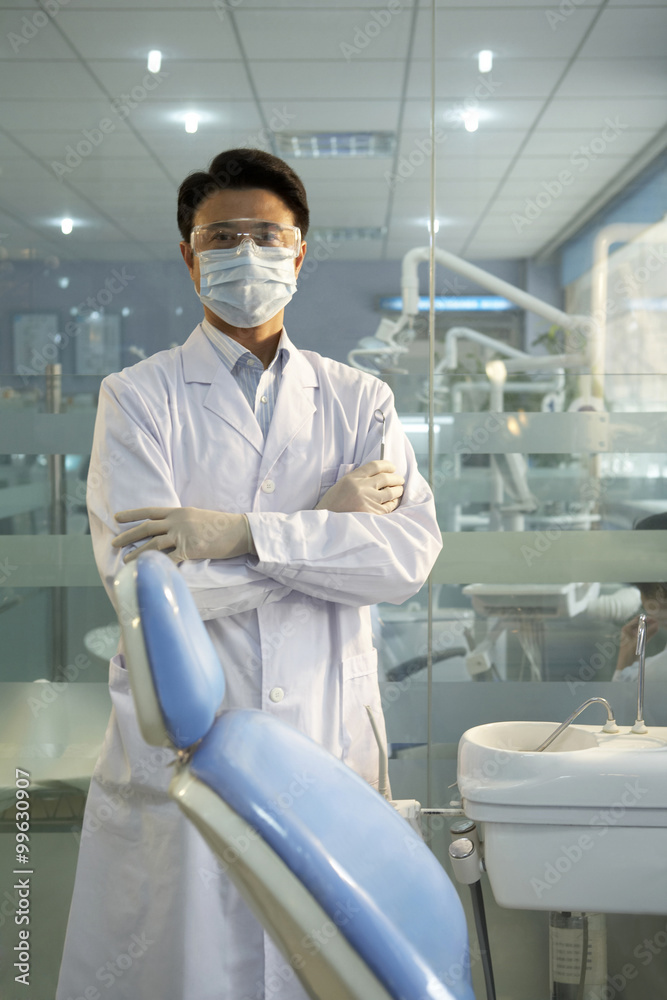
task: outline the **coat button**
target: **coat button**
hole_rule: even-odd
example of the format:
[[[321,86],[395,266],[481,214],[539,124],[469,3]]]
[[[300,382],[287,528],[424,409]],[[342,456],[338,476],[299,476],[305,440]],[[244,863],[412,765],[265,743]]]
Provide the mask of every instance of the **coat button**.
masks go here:
[[[270,479],[266,479],[261,485],[261,490],[266,493],[273,493],[275,490],[275,482]]]
[[[270,690],[269,694],[269,698],[272,702],[277,703],[281,702],[283,699],[285,694],[284,690],[280,687],[275,687]]]

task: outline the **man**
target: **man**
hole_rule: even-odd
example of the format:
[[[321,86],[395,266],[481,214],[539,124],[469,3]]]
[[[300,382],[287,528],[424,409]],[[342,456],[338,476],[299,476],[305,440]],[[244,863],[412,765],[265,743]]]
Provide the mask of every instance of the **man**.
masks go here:
[[[292,345],[283,327],[283,309],[292,296],[305,253],[309,211],[302,183],[286,163],[259,150],[231,150],[216,157],[207,172],[188,176],[178,194],[182,252],[206,316],[182,347],[163,352],[103,381],[89,475],[88,504],[96,560],[109,595],[120,566],[146,548],[160,548],[178,562],[226,671],[226,707],[261,708],[303,731],[376,785],[379,754],[364,706],[371,705],[382,727],[375,651],[372,646],[369,605],[382,601],[401,603],[421,588],[441,546],[432,497],[400,426],[388,387],[377,379]],[[89,986],[101,995],[146,1000],[294,1000],[305,996],[291,966],[265,937],[202,839],[167,796],[171,754],[149,748],[139,736],[122,651],[110,662],[111,719],[89,794],[57,1000],[78,1000]],[[383,424],[390,462],[377,460]]]

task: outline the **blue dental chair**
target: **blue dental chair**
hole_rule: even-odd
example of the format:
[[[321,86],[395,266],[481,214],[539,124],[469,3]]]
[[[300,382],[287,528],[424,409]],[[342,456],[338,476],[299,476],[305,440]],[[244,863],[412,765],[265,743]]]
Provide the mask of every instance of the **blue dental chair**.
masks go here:
[[[258,710],[220,710],[226,688],[222,668],[190,594],[175,565],[162,553],[148,552],[123,568],[115,583],[127,665],[141,733],[149,744],[172,747],[180,757],[169,793],[226,865],[228,874],[261,924],[288,958],[300,957],[295,969],[307,993],[317,1000],[474,1000],[470,979],[466,922],[458,895],[431,851],[393,807],[353,771],[305,735]],[[304,949],[306,935],[325,926],[331,929],[323,947]]]

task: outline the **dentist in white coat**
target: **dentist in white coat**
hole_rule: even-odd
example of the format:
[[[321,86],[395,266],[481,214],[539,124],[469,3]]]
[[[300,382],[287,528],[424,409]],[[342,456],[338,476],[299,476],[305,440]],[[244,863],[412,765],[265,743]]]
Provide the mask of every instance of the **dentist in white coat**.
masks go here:
[[[375,651],[372,646],[369,606],[378,602],[402,603],[421,588],[441,547],[433,500],[395,413],[392,394],[383,381],[293,345],[283,328],[283,310],[293,293],[306,248],[308,209],[303,184],[286,163],[259,150],[231,150],[216,157],[208,171],[189,176],[178,191],[181,250],[204,308],[205,319],[181,347],[165,351],[103,380],[88,481],[88,506],[96,560],[108,594],[123,563],[145,548],[160,548],[178,563],[226,671],[226,707],[262,708],[308,735],[376,785],[379,755],[364,707],[369,703],[382,726]],[[145,745],[138,728],[121,651],[110,662],[111,717],[87,801],[75,885],[56,1000],[302,1000],[305,996],[292,966],[263,933],[203,840],[167,795],[171,753]],[[378,461],[382,425],[375,412],[384,414],[388,461]]]

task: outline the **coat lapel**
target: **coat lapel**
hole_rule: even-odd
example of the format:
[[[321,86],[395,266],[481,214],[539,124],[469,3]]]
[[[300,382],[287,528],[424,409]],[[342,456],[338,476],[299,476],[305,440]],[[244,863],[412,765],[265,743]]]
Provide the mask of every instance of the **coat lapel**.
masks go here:
[[[306,357],[294,347],[284,334],[290,353],[290,357],[283,370],[279,390],[273,415],[267,437],[260,472],[262,476],[266,475],[304,425],[316,410],[314,391],[319,384],[316,372]]]
[[[182,360],[185,382],[199,382],[210,386],[204,401],[204,407],[225,421],[247,440],[261,456],[264,451],[264,441],[262,433],[254,414],[242,392],[226,366],[222,361],[199,325],[187,340],[182,349]]]

